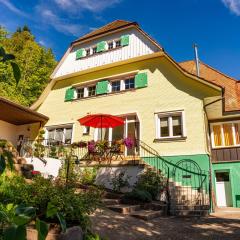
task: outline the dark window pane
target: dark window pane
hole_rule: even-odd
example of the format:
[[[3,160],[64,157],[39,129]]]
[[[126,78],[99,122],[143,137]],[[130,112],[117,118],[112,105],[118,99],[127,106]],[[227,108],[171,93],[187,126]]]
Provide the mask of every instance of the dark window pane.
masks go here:
[[[108,49],[113,49],[113,42],[109,42],[108,45]]]
[[[90,54],[90,49],[87,49],[86,52],[86,56],[89,56]]]
[[[168,117],[163,117],[161,118],[160,119],[160,134],[161,132],[160,136],[161,135],[160,137],[168,137],[169,135],[169,130]]]
[[[121,45],[121,41],[119,40],[114,41],[116,42],[116,47],[120,47]]]
[[[182,136],[181,116],[174,116],[172,117],[173,131],[173,136]]]
[[[77,89],[77,98],[80,99],[78,98],[83,98],[84,96],[84,88],[80,88],[82,89]]]
[[[132,79],[126,79],[125,82],[125,89],[128,90],[126,89],[131,89],[135,88],[134,78],[130,78]]]
[[[97,53],[97,47],[94,47],[93,50],[93,54]]]
[[[112,82],[112,92],[116,92],[120,91],[120,81],[114,81],[116,82]]]
[[[96,86],[90,86],[92,87],[88,87],[88,96],[95,96],[96,94]]]
[[[216,181],[219,182],[229,182],[229,172],[216,172]]]

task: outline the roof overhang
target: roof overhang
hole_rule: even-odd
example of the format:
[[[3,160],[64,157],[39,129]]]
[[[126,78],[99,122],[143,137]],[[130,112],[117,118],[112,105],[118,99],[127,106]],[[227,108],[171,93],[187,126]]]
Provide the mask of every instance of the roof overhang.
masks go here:
[[[28,108],[15,103],[4,98],[0,97],[0,120],[16,125],[21,125],[39,122],[43,123],[43,124],[47,122],[49,118]]]
[[[164,51],[160,51],[158,52],[141,56],[132,58],[125,60],[104,65],[88,69],[68,74],[52,79],[38,99],[31,107],[31,109],[36,109],[40,106],[47,96],[51,90],[52,88],[58,81],[70,78],[87,74],[94,72],[100,71],[122,65],[129,64],[136,62],[143,61],[149,59],[164,57],[176,67],[181,72],[186,76],[197,81],[210,87],[220,92],[224,89],[220,86],[211,82],[210,82],[203,78],[201,78],[195,75],[190,73],[184,69],[175,61],[168,55]]]

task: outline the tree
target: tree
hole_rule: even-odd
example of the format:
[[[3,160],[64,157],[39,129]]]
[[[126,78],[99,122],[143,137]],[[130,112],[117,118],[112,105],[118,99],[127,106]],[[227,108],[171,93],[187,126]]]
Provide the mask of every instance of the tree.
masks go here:
[[[0,36],[4,36],[0,40],[0,46],[3,46],[6,52],[15,56],[14,62],[18,63],[21,73],[21,77],[16,89],[15,85],[15,81],[10,64],[4,64],[0,62],[0,95],[14,101],[27,106],[31,105],[39,96],[49,81],[50,75],[55,67],[56,63],[54,56],[51,49],[46,48],[37,43],[34,36],[28,27],[24,26],[24,27],[19,29],[15,32],[9,37],[4,33],[3,29],[4,28],[0,28]],[[3,33],[1,35],[1,29]]]
[[[0,62],[4,63],[5,64],[11,63],[10,64],[12,68],[13,73],[15,81],[16,81],[16,86],[17,86],[21,77],[20,69],[19,68],[18,63],[17,65],[15,61],[14,63],[15,57],[13,54],[7,54],[2,46],[1,48],[0,46]]]

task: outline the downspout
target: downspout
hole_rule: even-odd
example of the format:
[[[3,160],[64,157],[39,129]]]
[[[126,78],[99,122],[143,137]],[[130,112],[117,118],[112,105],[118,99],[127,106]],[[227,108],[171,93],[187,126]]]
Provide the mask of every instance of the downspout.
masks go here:
[[[215,211],[215,203],[216,203],[215,199],[215,195],[213,190],[213,186],[212,171],[212,167],[211,150],[211,144],[210,142],[210,146],[209,159],[210,157],[209,166],[210,173],[209,180],[209,191],[210,207],[210,211],[213,212]],[[224,97],[222,97],[220,98],[215,100],[211,102],[204,105],[203,107],[205,115],[208,121],[208,117],[207,113],[206,108],[207,107],[219,101],[224,100]],[[208,122],[208,133],[210,133],[210,126]]]

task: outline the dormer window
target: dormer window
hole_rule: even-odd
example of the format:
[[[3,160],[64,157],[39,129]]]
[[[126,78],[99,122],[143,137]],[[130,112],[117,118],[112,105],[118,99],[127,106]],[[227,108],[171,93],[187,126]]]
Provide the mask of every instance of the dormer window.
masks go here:
[[[125,86],[125,90],[130,89],[134,89],[135,87],[135,83],[134,78],[129,78],[131,79],[126,79],[124,82]]]
[[[86,56],[89,56],[90,54],[90,48],[86,49]]]
[[[92,48],[93,50],[93,54],[96,54],[97,52],[97,47],[96,46]]]
[[[121,90],[121,82],[119,81],[115,81],[113,82],[112,83],[112,92],[117,92]]]
[[[111,42],[108,42],[108,50],[113,49],[113,41],[109,41]]]
[[[115,46],[116,48],[121,46],[121,41],[122,40],[118,39],[116,40],[115,41]]]

